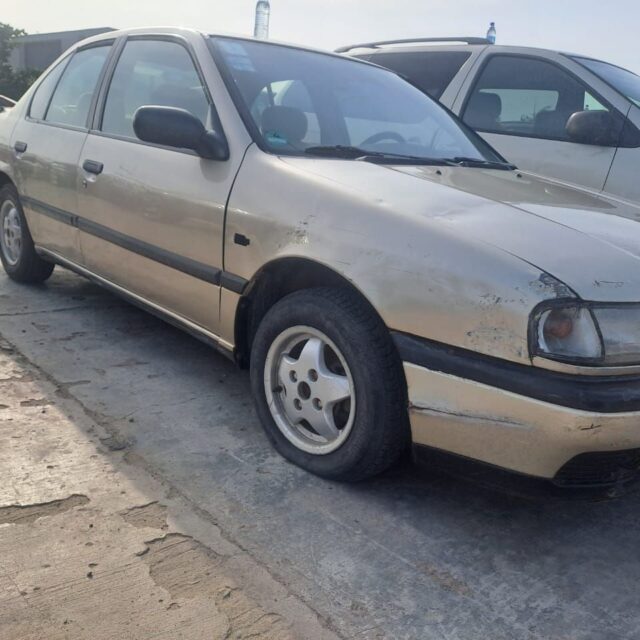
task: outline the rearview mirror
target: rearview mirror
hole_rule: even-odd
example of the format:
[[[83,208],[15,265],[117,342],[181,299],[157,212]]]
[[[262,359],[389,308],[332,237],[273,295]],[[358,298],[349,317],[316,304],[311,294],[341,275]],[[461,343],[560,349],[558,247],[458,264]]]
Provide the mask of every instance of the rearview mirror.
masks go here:
[[[566,126],[567,133],[571,141],[583,144],[601,146],[614,147],[618,145],[620,134],[620,127],[618,122],[609,111],[583,111],[574,113],[569,119]]]
[[[224,137],[214,131],[207,131],[200,120],[184,109],[160,106],[144,106],[137,109],[134,117],[133,126],[136,135],[140,140],[151,143],[170,147],[193,150],[202,158],[223,161],[229,159],[229,150],[228,145]]]

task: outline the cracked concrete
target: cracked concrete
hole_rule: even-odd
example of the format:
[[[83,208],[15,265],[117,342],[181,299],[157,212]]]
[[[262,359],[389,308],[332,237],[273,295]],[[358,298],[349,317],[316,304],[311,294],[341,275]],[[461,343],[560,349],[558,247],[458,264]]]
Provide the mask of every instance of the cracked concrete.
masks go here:
[[[336,636],[322,626],[316,615],[253,562],[242,550],[223,538],[216,526],[196,515],[172,488],[125,462],[121,447],[107,446],[111,436],[78,404],[4,343],[0,355],[0,393],[5,409],[0,417],[0,640],[139,640],[155,637],[191,640],[213,640],[251,638],[266,640],[289,640],[306,637],[333,640]]]
[[[9,524],[26,525],[31,524],[41,518],[54,516],[74,508],[88,503],[89,499],[84,495],[75,494],[63,499],[53,500],[45,503],[29,505],[13,505],[0,507],[0,525],[5,524]]]
[[[167,518],[167,507],[157,502],[153,502],[145,505],[132,507],[121,512],[120,514],[127,523],[139,528],[153,528],[163,530],[168,529]]]
[[[88,544],[111,540],[106,559],[125,552],[134,564],[136,586],[113,600],[125,619],[132,613],[126,598],[162,591],[148,611],[162,623],[169,620],[166,637],[174,638],[184,606],[150,578],[149,542],[176,533],[193,538],[224,560],[212,567],[235,582],[235,589],[268,616],[288,621],[292,632],[303,639],[344,637],[362,640],[637,640],[640,636],[639,492],[614,502],[532,502],[494,493],[432,473],[419,473],[408,465],[373,481],[350,487],[320,480],[284,462],[269,445],[253,412],[247,376],[204,345],[61,269],[43,287],[22,287],[0,278],[0,362],[0,403],[11,406],[0,411],[0,506],[36,504],[84,493],[91,502],[26,526],[0,524],[0,540],[7,530],[47,534],[47,558],[34,553],[29,571],[11,564],[22,546],[0,549],[0,617],[12,606],[15,621],[26,609],[44,617],[48,607],[36,598],[46,585],[28,576],[50,563],[60,575],[61,606],[71,608],[97,587],[105,594],[104,562]],[[166,530],[127,523],[121,513],[154,503],[167,506]],[[49,398],[56,404],[46,407],[20,407],[4,395],[7,387],[15,390],[20,400]],[[83,536],[71,537],[56,522],[71,527],[71,518]],[[0,637],[21,640],[29,635],[10,634],[0,620]],[[213,595],[209,601],[227,622],[230,617]],[[48,426],[62,420],[51,441],[41,420]],[[29,418],[19,423],[7,421],[16,410]],[[90,626],[70,637],[95,637]],[[136,637],[116,626],[115,639]],[[148,514],[155,527],[165,521],[157,512]],[[81,460],[73,455],[79,443],[85,443]],[[99,611],[103,601],[84,600]],[[66,578],[71,563],[73,580]]]

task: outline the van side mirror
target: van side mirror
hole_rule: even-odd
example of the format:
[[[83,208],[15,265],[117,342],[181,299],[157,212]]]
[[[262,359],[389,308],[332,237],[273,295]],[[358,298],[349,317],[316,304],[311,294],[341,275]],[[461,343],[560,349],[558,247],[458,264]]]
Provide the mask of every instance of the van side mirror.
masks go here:
[[[570,140],[577,143],[597,146],[614,147],[618,146],[621,130],[620,123],[609,111],[582,111],[574,113],[569,119],[566,126],[566,130]]]
[[[160,106],[145,106],[138,108],[134,116],[133,127],[137,137],[143,141],[169,147],[194,150],[201,158],[223,161],[229,159],[229,147],[224,137],[214,131],[207,131],[201,121],[189,112],[179,108]]]

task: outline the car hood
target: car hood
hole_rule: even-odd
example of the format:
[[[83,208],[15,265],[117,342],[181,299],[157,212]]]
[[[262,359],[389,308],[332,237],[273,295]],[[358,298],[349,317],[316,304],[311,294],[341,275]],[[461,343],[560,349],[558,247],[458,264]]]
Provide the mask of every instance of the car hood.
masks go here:
[[[472,241],[485,243],[513,255],[560,280],[586,301],[640,302],[640,207],[551,180],[542,179],[523,172],[451,167],[377,165],[372,163],[335,160],[312,160],[287,158],[288,162],[331,181],[370,200],[374,206],[383,207],[395,215],[429,219]]]

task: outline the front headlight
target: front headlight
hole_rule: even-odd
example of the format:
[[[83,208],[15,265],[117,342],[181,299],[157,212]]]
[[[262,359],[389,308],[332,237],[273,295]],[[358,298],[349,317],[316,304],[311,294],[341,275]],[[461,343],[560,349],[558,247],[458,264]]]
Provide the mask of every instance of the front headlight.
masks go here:
[[[532,317],[530,333],[532,354],[568,363],[597,366],[615,366],[640,364],[640,305],[609,305],[597,303],[571,303],[564,304],[551,303],[538,308]]]

